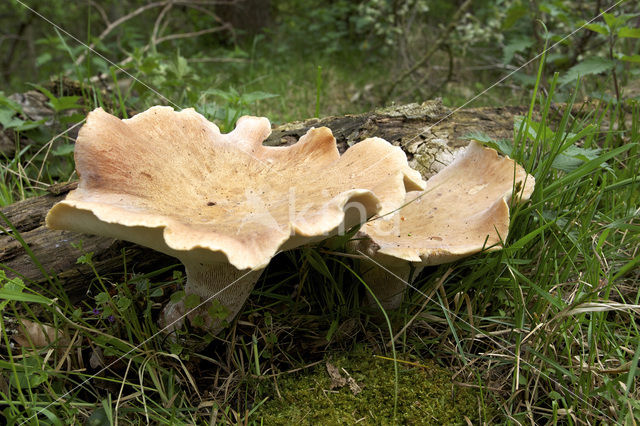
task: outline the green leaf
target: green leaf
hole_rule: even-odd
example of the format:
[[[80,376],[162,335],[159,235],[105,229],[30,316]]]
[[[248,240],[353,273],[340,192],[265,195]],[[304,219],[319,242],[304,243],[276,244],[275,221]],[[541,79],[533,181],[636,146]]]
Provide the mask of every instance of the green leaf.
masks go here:
[[[2,91],[0,91],[0,125],[6,129],[14,129],[22,132],[28,130],[38,127],[45,123],[44,119],[38,121],[24,120],[16,116],[16,114],[24,114],[22,111],[22,107],[17,103],[6,97]]]
[[[252,92],[244,94],[243,94],[241,98],[244,103],[249,104],[255,103],[257,101],[271,98],[276,97],[279,95],[260,91],[255,91],[257,92]]]
[[[507,140],[502,139],[500,140],[496,140],[483,133],[475,132],[470,133],[470,134],[463,136],[463,139],[471,140],[475,140],[483,145],[494,149],[505,155],[511,155],[513,150],[512,144]]]
[[[563,152],[563,154],[572,157],[579,158],[585,161],[590,161],[596,159],[600,155],[602,150],[598,148],[584,148],[573,145],[566,148]]]
[[[108,303],[109,299],[109,295],[105,292],[102,292],[98,294],[95,299],[97,303],[101,304],[105,304]]]
[[[104,408],[100,407],[101,408],[96,409],[87,420],[86,425],[89,426],[110,426],[111,424]]]
[[[39,90],[42,93],[46,95],[49,100],[49,105],[57,112],[69,109],[80,108],[82,107],[76,102],[82,97],[78,96],[66,96],[56,97],[52,92],[41,86],[36,84],[29,84]]]
[[[513,57],[516,52],[521,52],[528,48],[532,46],[534,42],[533,38],[529,37],[520,36],[511,40],[507,43],[503,49],[503,63],[510,63]]]
[[[590,23],[592,24],[586,24],[584,27],[588,29],[603,35],[608,35],[609,33],[609,28],[603,25],[594,23]]]
[[[53,426],[62,426],[64,425],[60,419],[53,412],[46,408],[41,408],[43,409],[39,409],[38,413],[47,417]]]
[[[342,235],[337,235],[325,241],[326,246],[329,250],[336,251],[343,250],[346,246],[349,241],[355,236],[360,229],[361,225],[357,225],[352,228],[346,232]]]
[[[602,15],[608,27],[611,29],[615,28],[615,27],[618,23],[618,21],[616,17],[612,14],[607,13],[603,11]]]
[[[214,299],[211,303],[207,311],[210,317],[215,320],[224,320],[230,313],[229,309],[225,306],[218,300]]]
[[[239,94],[232,88],[230,88],[229,91],[226,91],[218,89],[208,89],[201,94],[204,95],[210,95],[217,96],[228,102],[235,102]]]
[[[10,109],[2,108],[0,111],[0,124],[3,128],[7,129],[16,128],[22,125],[25,122],[16,116],[16,112]]]
[[[320,273],[328,279],[335,284],[335,281],[333,275],[330,271],[325,261],[315,250],[310,249],[305,251],[305,258],[306,260],[312,268]]]
[[[542,124],[529,119],[523,116],[514,116],[514,133],[518,135],[522,126],[524,132],[526,132],[525,136],[529,137],[532,140],[536,140],[540,132],[542,132],[546,138],[553,138],[555,133],[547,126],[543,126]]]
[[[47,52],[46,52],[38,56],[37,57],[35,63],[36,67],[40,67],[45,64],[51,61],[53,57],[52,57],[51,53]]]
[[[619,58],[622,60],[628,62],[640,63],[640,55],[624,55]]]
[[[14,301],[35,303],[46,304],[48,305],[52,303],[52,300],[40,295],[36,294],[29,293],[25,293],[20,290],[10,289],[3,286],[0,290],[0,298],[9,301]]]
[[[149,288],[150,286],[150,280],[147,278],[143,276],[135,276],[130,279],[130,283],[135,283],[136,289],[139,292],[145,293]]]
[[[85,119],[85,115],[80,113],[72,113],[74,114],[61,116],[59,119],[60,123],[65,124],[75,124],[80,122],[84,120]]]
[[[201,303],[201,299],[199,295],[195,294],[187,294],[185,300],[184,305],[186,309],[192,309],[196,307]]]
[[[571,172],[577,169],[583,164],[596,158],[600,155],[602,149],[596,148],[585,148],[574,145],[572,145],[594,130],[590,126],[586,126],[576,134],[572,133],[567,133],[563,134],[565,142],[563,143],[564,147],[553,160],[552,166],[553,168],[567,172]]]
[[[17,371],[16,374],[10,376],[10,382],[12,385],[22,389],[29,388],[33,388],[39,385],[48,379],[47,371],[43,370],[38,360],[34,357],[29,357],[24,359],[23,364],[17,363],[16,366]]]
[[[119,310],[121,311],[125,311],[126,310],[131,306],[132,302],[128,297],[124,296],[120,296],[117,301],[117,305]]]
[[[555,180],[551,183],[542,189],[544,195],[549,194],[561,187],[565,186],[572,182],[582,178],[590,173],[597,168],[601,167],[603,163],[613,158],[634,147],[639,145],[635,143],[629,143],[604,153],[593,160],[587,162],[574,171],[567,175]]]
[[[183,346],[177,343],[171,343],[170,346],[170,352],[175,355],[180,355],[180,354],[183,350]]]
[[[618,37],[625,38],[640,38],[640,28],[634,28],[626,27],[627,26],[620,28],[617,32]]]
[[[91,264],[92,262],[92,260],[93,252],[88,252],[78,257],[78,258],[76,262],[78,264]]]
[[[24,123],[17,127],[15,127],[16,132],[17,131],[27,131],[39,127],[45,123],[46,119],[41,119],[43,120],[33,121],[29,120],[22,122]]]
[[[177,303],[181,301],[185,296],[185,294],[184,290],[180,290],[175,292],[170,296],[170,301],[173,303]]]
[[[56,112],[58,112],[70,109],[80,108],[82,106],[77,103],[81,96],[63,96],[58,98],[50,98],[50,104]]]
[[[146,74],[150,74],[156,71],[160,66],[158,58],[153,56],[145,56],[139,64],[138,68],[141,72]]]
[[[193,326],[201,328],[204,326],[204,319],[202,315],[199,314],[195,316],[190,318],[190,321]]]
[[[590,149],[574,146],[570,146],[554,159],[552,165],[553,168],[567,172],[572,172],[587,162],[595,159],[600,154],[601,150],[597,149]]]
[[[56,97],[52,92],[45,88],[39,85],[35,84],[29,84],[34,87],[39,91],[46,95],[50,102],[55,99],[56,99]]]
[[[550,391],[548,395],[551,399],[556,400],[558,400],[562,398],[562,397],[559,393],[555,391]]]
[[[589,57],[571,68],[567,72],[564,76],[559,79],[559,83],[563,85],[574,81],[581,77],[588,75],[603,73],[610,70],[615,66],[615,62],[611,60],[599,57]]]
[[[502,23],[502,29],[507,30],[511,28],[517,21],[528,13],[528,9],[527,5],[518,2],[516,3],[508,9],[505,17]]]
[[[332,322],[326,335],[325,338],[327,342],[331,342],[331,340],[334,334],[337,330],[339,325],[339,321],[337,317]]]
[[[636,257],[631,259],[631,261],[627,263],[617,270],[616,274],[611,278],[610,279],[611,282],[617,281],[618,279],[633,270],[638,267],[638,264],[640,264],[640,257]]]
[[[8,107],[10,109],[16,112],[17,113],[23,113],[21,106],[16,102],[6,96],[5,96],[3,91],[0,91],[0,106]]]
[[[62,144],[52,151],[52,155],[57,156],[65,156],[70,154],[73,153],[75,144]]]
[[[29,302],[47,304],[51,304],[52,300],[40,295],[24,291],[26,287],[20,278],[7,278],[4,271],[0,270],[0,299],[6,300],[0,306],[1,307],[5,305],[9,301]]]
[[[190,68],[188,64],[187,59],[179,55],[178,55],[175,63],[173,63],[171,68],[175,75],[177,79],[182,79],[190,73]]]

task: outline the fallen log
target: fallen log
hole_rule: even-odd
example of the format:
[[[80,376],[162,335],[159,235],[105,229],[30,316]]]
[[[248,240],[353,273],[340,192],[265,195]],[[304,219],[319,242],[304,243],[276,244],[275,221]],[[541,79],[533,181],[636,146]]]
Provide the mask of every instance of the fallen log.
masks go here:
[[[48,194],[19,202],[1,209],[0,222],[0,266],[10,277],[17,276],[34,285],[47,286],[52,276],[56,276],[69,299],[74,303],[84,298],[92,282],[97,279],[90,265],[77,263],[77,259],[85,253],[92,252],[92,265],[102,278],[121,282],[126,260],[126,272],[146,272],[174,265],[180,267],[176,259],[130,243],[92,235],[83,235],[66,231],[53,231],[44,227],[44,217],[53,204],[63,199],[76,183],[51,186]],[[359,141],[372,136],[381,137],[405,150],[411,165],[427,178],[447,164],[455,151],[468,144],[466,136],[471,133],[483,133],[495,139],[512,139],[514,116],[526,114],[526,107],[508,107],[463,109],[454,113],[437,101],[429,101],[420,105],[414,104],[386,108],[363,114],[330,117],[285,124],[274,129],[265,145],[276,146],[293,144],[311,127],[328,126],[334,133],[341,153]]]

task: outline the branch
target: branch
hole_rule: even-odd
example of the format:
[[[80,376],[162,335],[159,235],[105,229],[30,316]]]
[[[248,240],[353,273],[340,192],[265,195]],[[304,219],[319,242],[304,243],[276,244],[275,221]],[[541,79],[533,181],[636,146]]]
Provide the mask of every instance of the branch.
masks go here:
[[[162,1],[150,3],[139,8],[128,14],[121,17],[115,21],[109,24],[97,38],[101,41],[116,28],[120,25],[129,20],[150,9],[166,5],[166,4],[171,2],[171,0]],[[78,57],[75,62],[76,66],[82,63],[86,58],[89,52],[85,52]],[[95,43],[91,43],[88,48],[89,51],[92,51],[95,47]]]
[[[184,33],[171,34],[157,39],[157,44],[167,41],[185,38],[195,37],[208,34],[226,30],[227,29],[224,25],[223,27],[211,28],[192,32]]]
[[[89,0],[89,4],[95,8],[98,12],[106,25],[108,26],[110,23],[110,21],[106,12],[103,7],[99,4],[92,0]]]
[[[169,0],[166,5],[161,11],[158,16],[155,22],[151,37],[151,43],[150,41],[151,48],[155,51],[157,43],[157,37],[160,30],[160,25],[163,20],[168,12],[173,8],[173,1]]]

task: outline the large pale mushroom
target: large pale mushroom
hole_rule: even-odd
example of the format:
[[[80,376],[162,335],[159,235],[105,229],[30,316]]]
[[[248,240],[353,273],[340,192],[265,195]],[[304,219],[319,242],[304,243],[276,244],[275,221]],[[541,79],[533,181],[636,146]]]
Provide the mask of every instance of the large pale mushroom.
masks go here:
[[[171,107],[154,107],[129,119],[121,120],[98,108],[90,113],[78,136],[75,151],[76,169],[80,178],[78,187],[48,213],[46,223],[50,228],[102,235],[134,242],[178,258],[185,266],[187,278],[185,293],[199,296],[204,304],[189,314],[189,319],[204,318],[204,327],[217,332],[224,319],[231,320],[242,306],[263,269],[277,252],[321,239],[364,222],[374,214],[392,211],[403,203],[406,191],[425,188],[419,173],[410,168],[403,152],[382,139],[372,138],[355,145],[340,156],[330,129],[324,128],[312,129],[295,144],[288,147],[268,147],[261,144],[271,131],[267,118],[241,117],[232,133],[222,134],[217,127],[192,109],[175,112]],[[188,310],[183,301],[167,306],[163,314],[163,324],[179,324]],[[218,318],[210,318],[211,309],[216,310]]]
[[[406,284],[411,278],[415,278],[425,266],[447,263],[480,252],[500,249],[508,234],[510,218],[509,209],[511,202],[528,200],[533,192],[535,181],[521,166],[508,157],[501,157],[493,150],[473,141],[466,149],[460,152],[453,162],[428,180],[426,190],[407,192],[405,206],[392,215],[375,219],[365,224],[351,245],[351,249],[371,258],[361,271],[363,277],[385,309],[397,308],[401,303]],[[374,304],[373,299],[369,297],[369,303]]]

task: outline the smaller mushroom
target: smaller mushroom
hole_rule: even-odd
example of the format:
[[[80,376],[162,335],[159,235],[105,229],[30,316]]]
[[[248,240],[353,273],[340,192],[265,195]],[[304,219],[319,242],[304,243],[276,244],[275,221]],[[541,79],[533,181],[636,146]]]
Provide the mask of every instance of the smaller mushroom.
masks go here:
[[[452,163],[428,180],[426,190],[407,192],[405,206],[389,217],[380,217],[366,223],[351,243],[349,249],[371,258],[370,262],[362,268],[362,277],[385,309],[399,308],[407,282],[418,275],[425,266],[447,263],[483,251],[499,250],[507,237],[510,222],[509,207],[512,201],[524,202],[530,198],[536,181],[519,165],[508,157],[501,157],[494,150],[472,141],[469,146],[458,154]],[[373,306],[375,302],[368,293],[369,304]]]

